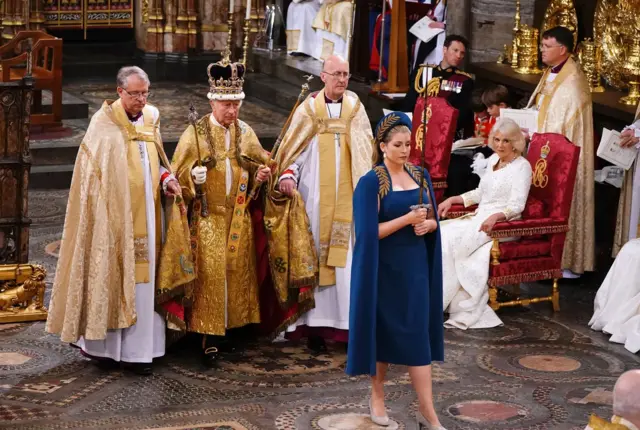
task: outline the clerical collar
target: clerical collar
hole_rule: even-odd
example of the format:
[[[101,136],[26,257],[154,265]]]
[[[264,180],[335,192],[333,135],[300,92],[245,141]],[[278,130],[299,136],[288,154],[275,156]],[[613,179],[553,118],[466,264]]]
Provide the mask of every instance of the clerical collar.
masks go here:
[[[131,115],[127,112],[126,113],[129,120],[134,123],[138,121],[143,114],[141,110],[140,112],[133,116]]]
[[[560,72],[563,67],[566,63],[568,59],[568,56],[564,61],[557,65],[552,67],[550,73],[552,73],[556,74]]]
[[[338,103],[342,103],[343,97],[341,97],[336,101],[334,101],[327,97],[326,93],[325,96],[325,103],[328,104]]]

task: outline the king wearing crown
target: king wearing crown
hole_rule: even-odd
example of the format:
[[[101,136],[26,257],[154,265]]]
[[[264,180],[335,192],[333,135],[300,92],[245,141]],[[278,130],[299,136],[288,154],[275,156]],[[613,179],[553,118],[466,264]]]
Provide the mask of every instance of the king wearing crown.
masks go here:
[[[189,222],[197,276],[194,282],[192,307],[187,319],[188,331],[203,334],[203,358],[206,366],[214,366],[219,353],[234,350],[228,330],[260,322],[259,294],[254,233],[248,195],[255,181],[266,181],[270,176],[270,169],[266,167],[268,156],[251,127],[237,118],[244,96],[243,88],[245,68],[242,64],[223,61],[208,66],[210,90],[207,95],[213,112],[199,118],[192,109],[189,125],[182,135],[173,157],[172,166],[181,183],[184,200],[189,206]]]

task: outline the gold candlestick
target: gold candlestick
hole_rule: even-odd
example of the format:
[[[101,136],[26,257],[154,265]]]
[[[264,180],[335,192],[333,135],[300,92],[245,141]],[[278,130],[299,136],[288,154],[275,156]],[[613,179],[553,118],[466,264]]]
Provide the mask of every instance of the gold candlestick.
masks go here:
[[[581,42],[578,51],[578,57],[585,76],[588,80],[591,92],[595,93],[600,92],[604,92],[604,89],[600,83],[599,63],[600,51],[601,51],[600,46],[589,38],[587,38]]]
[[[231,61],[231,56],[233,48],[232,34],[234,22],[234,11],[230,9],[228,17],[228,30],[227,45],[225,50],[223,54],[223,63],[229,64]]]
[[[625,63],[622,67],[622,75],[626,78],[629,89],[629,93],[627,96],[620,98],[619,102],[626,105],[636,106],[640,100],[640,40],[637,33],[635,37],[628,39],[627,42],[629,47]]]
[[[514,69],[518,67],[518,52],[520,29],[521,18],[520,11],[520,0],[516,0],[516,11],[514,19],[515,21],[513,31],[513,38],[511,52],[511,56],[510,60],[511,66]]]
[[[245,19],[244,24],[243,30],[244,32],[243,53],[242,63],[245,67],[246,68],[248,52],[249,44],[250,25],[251,21],[250,19]]]

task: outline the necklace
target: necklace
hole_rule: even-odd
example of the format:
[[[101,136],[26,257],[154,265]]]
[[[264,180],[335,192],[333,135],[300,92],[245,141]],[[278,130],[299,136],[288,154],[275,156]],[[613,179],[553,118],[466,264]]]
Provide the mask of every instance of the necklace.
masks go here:
[[[504,162],[501,160],[499,160],[496,170],[499,170],[507,166],[513,162],[517,157],[517,155],[515,155],[512,159],[506,162]]]

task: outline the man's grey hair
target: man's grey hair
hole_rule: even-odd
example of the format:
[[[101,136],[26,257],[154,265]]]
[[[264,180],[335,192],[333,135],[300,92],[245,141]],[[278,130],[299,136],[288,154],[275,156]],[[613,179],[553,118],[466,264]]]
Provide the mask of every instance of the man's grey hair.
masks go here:
[[[640,426],[640,369],[624,372],[616,382],[613,392],[613,413],[618,416],[623,418],[631,422],[637,426]]]
[[[150,85],[150,81],[148,76],[146,72],[137,66],[125,66],[118,71],[116,80],[117,82],[117,86],[126,89],[128,85],[128,78],[133,75],[137,76]]]

